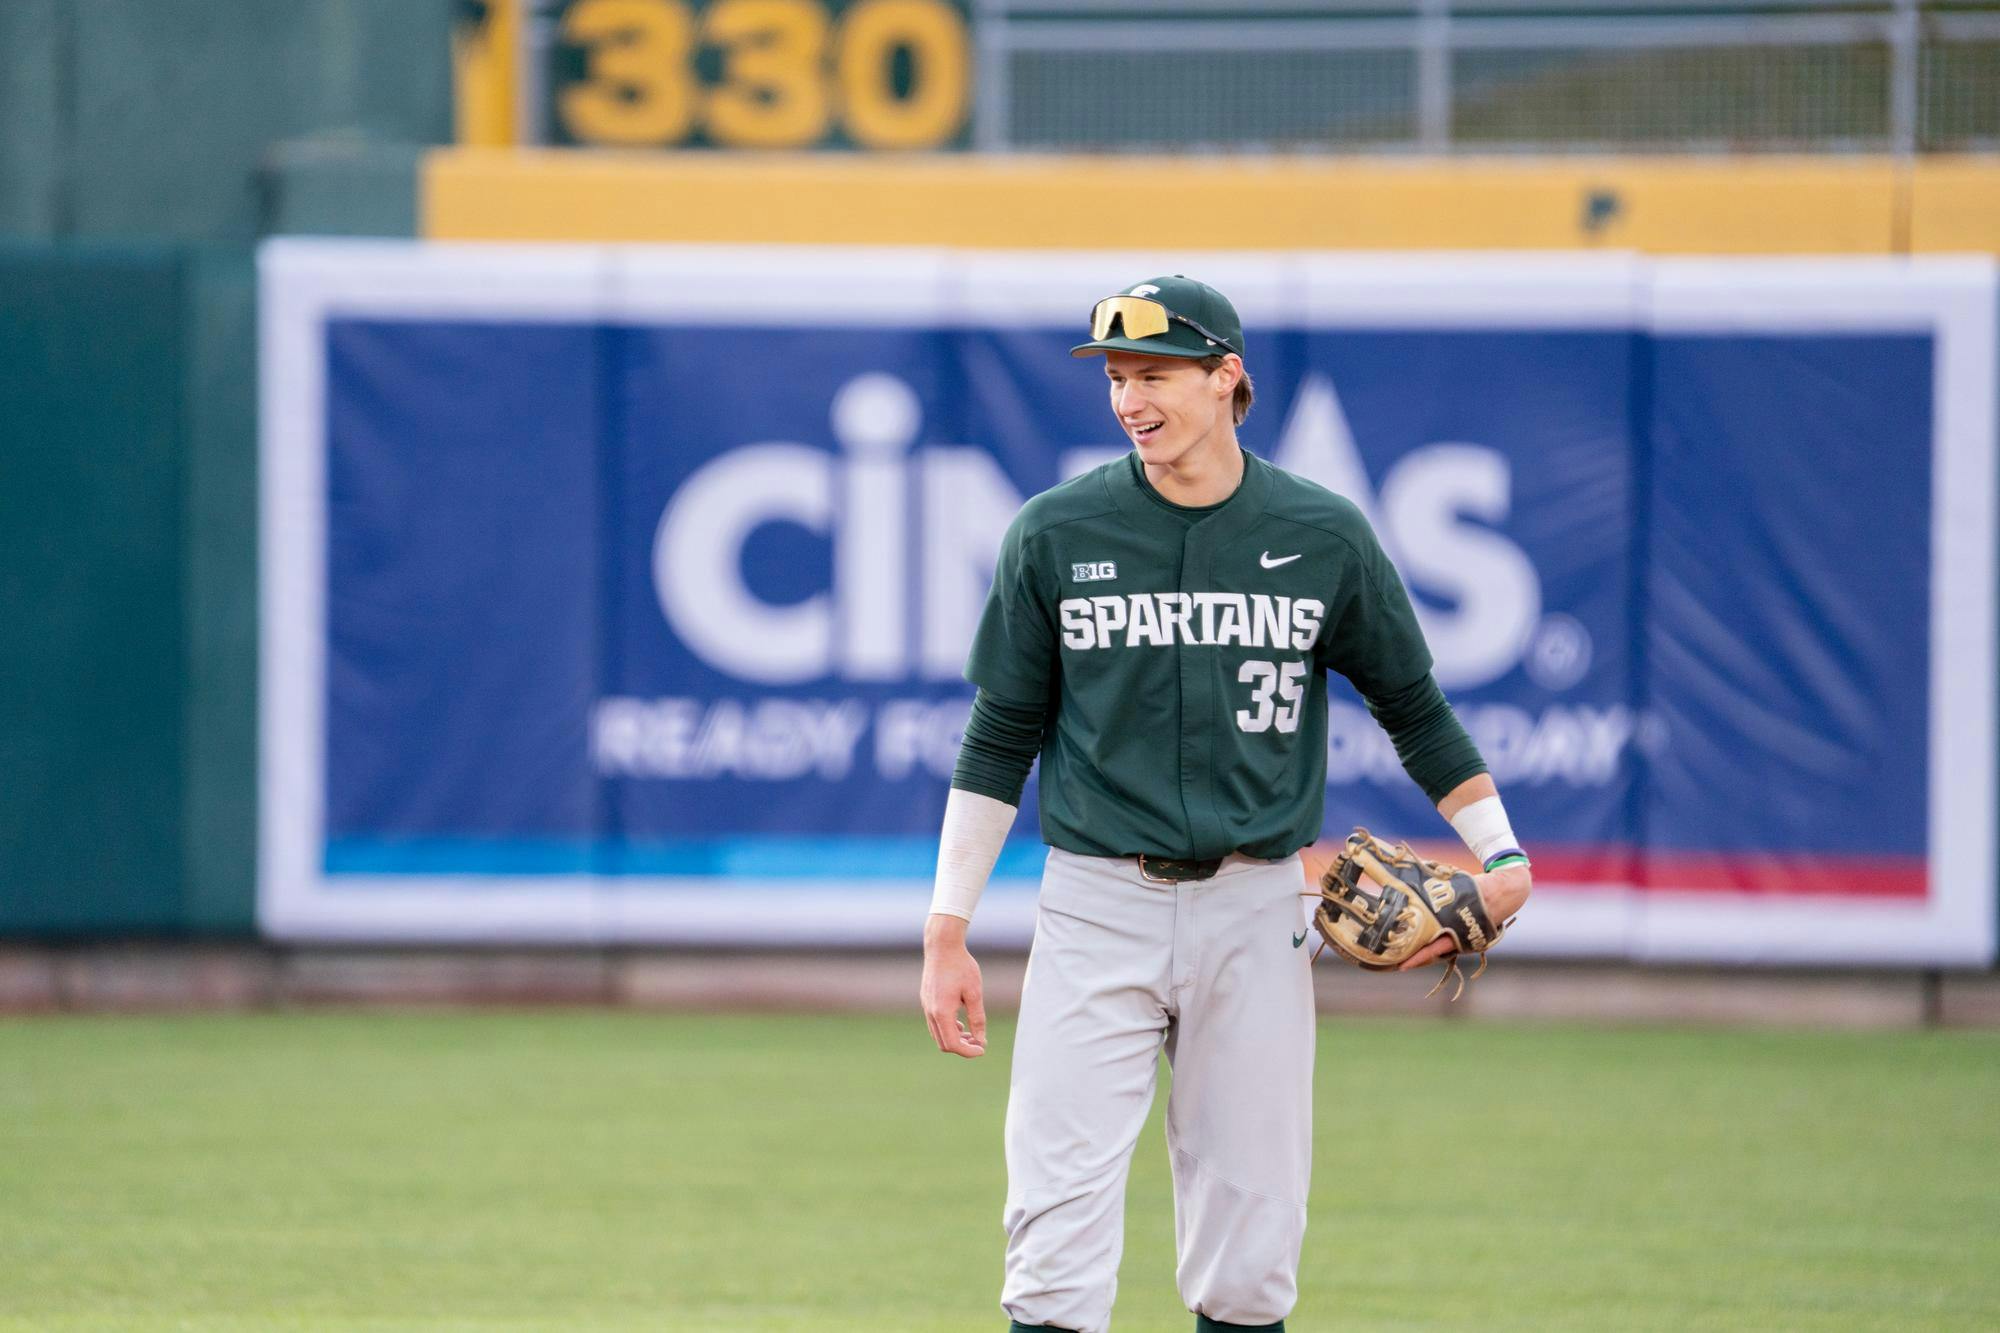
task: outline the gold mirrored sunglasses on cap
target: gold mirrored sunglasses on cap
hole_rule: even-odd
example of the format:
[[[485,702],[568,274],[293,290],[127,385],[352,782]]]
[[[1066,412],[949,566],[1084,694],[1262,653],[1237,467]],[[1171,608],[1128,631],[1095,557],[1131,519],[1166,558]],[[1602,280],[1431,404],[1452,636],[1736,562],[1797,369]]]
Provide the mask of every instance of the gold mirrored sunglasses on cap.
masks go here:
[[[1169,331],[1170,323],[1177,322],[1187,326],[1212,344],[1232,351],[1236,350],[1228,341],[1215,335],[1190,318],[1173,312],[1160,302],[1144,297],[1120,295],[1103,299],[1097,303],[1092,312],[1091,333],[1093,340],[1102,340],[1110,336],[1114,321],[1121,325],[1125,338],[1136,339],[1163,336]]]

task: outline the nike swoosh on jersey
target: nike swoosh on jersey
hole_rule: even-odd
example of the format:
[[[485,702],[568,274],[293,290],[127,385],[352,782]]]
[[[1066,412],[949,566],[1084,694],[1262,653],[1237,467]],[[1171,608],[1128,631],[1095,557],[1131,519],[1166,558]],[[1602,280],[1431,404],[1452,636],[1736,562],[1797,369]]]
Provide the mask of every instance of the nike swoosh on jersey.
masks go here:
[[[1301,947],[1307,936],[1305,932],[1301,932],[1293,938],[1292,947],[1295,949]]]
[[[1302,553],[1295,554],[1274,559],[1267,550],[1260,555],[1260,563],[1263,568],[1268,569],[1276,568],[1302,558]]]

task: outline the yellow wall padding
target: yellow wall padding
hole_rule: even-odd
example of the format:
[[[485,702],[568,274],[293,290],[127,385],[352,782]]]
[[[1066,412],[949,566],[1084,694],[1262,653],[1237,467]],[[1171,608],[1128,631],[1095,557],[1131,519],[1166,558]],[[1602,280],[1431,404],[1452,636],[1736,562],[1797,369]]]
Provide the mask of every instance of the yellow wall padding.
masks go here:
[[[1934,248],[2000,249],[2000,159],[1964,159],[1911,169],[1886,158],[1635,158],[1483,159],[1071,157],[944,155],[649,153],[454,148],[433,152],[422,175],[422,231],[439,239],[868,244],[985,247],[1235,249],[1624,249],[1655,253],[1892,253],[1909,243],[1913,196],[1920,212],[1916,243]]]
[[[2000,157],[1942,157],[1918,159],[1909,171],[1910,220],[1909,247],[1913,252],[2000,252]]]

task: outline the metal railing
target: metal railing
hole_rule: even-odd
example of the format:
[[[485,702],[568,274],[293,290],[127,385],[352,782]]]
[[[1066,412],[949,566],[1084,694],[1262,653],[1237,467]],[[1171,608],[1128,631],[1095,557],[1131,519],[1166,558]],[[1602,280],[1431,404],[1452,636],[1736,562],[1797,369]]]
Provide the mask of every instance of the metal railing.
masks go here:
[[[2000,147],[2000,5],[1947,5],[1908,0],[1712,0],[1559,2],[1518,0],[1279,0],[1200,5],[1142,0],[976,0],[978,71],[973,142],[985,150],[1250,149],[1344,151],[1882,151],[1973,150]]]

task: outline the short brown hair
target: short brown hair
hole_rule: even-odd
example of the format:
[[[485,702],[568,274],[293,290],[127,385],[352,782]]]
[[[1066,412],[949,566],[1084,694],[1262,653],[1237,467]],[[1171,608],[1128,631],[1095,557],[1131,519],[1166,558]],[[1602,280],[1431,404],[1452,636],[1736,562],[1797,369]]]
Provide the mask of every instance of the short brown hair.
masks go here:
[[[1234,424],[1241,425],[1251,410],[1254,398],[1254,386],[1246,367],[1233,391],[1232,406]],[[1212,355],[1201,359],[1199,364],[1204,371],[1210,373],[1222,366],[1227,358],[1223,355]]]

